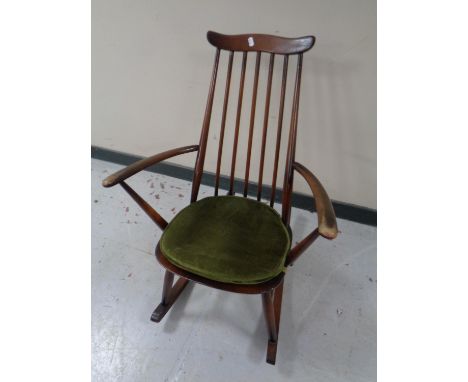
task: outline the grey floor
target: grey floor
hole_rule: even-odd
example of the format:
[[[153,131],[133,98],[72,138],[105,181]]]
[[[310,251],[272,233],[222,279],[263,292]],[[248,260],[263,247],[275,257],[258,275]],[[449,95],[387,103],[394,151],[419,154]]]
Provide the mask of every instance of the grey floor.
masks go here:
[[[159,302],[164,272],[154,257],[154,249],[161,232],[120,187],[105,189],[100,186],[101,180],[122,166],[92,159],[92,381],[205,381],[376,381],[376,228],[338,219],[340,235],[334,242],[320,238],[286,274],[277,359],[275,367],[265,362],[267,338],[260,297],[234,294],[215,290],[201,285],[189,285],[167,316],[158,324],[149,321],[150,315]],[[128,181],[169,220],[189,202],[190,182],[144,171]],[[293,209],[291,225],[297,241],[316,226],[316,215],[300,209]],[[212,195],[212,188],[201,186],[201,197]]]

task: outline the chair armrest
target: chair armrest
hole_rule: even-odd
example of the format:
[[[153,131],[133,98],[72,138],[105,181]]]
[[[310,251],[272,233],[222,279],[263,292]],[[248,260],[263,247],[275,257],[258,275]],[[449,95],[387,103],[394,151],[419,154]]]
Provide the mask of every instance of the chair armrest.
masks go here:
[[[102,183],[103,187],[111,187],[123,181],[133,175],[157,163],[172,157],[179,155],[196,151],[199,149],[199,145],[193,145],[189,146],[186,146],[166,151],[138,161],[121,170],[120,170],[104,179]]]
[[[324,188],[316,177],[308,169],[298,162],[294,162],[292,167],[302,175],[310,187],[314,197],[318,218],[318,233],[328,239],[333,239],[337,237],[338,231],[334,210],[330,200]]]

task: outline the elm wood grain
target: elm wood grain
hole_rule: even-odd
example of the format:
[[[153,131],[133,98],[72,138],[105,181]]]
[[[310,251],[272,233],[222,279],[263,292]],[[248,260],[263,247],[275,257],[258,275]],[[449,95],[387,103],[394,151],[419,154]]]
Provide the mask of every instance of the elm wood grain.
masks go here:
[[[103,187],[111,187],[119,183],[124,189],[153,221],[163,230],[165,229],[168,224],[166,220],[154,209],[136,192],[124,181],[128,178],[149,167],[162,161],[178,155],[189,153],[199,149],[199,145],[190,145],[166,151],[138,161],[111,175],[104,179],[102,183]]]
[[[262,299],[264,314],[266,319],[269,337],[269,340],[276,342],[278,333],[276,328],[276,324],[275,313],[273,301],[273,291],[271,290],[262,294]]]
[[[277,287],[268,292],[262,294],[262,299],[264,315],[266,320],[269,336],[266,359],[267,363],[274,365],[276,361],[276,357],[278,341],[280,320],[282,303],[282,298],[284,282],[284,278]]]
[[[338,231],[336,219],[333,206],[327,194],[325,189],[320,182],[311,171],[301,164],[295,161],[293,164],[294,169],[305,179],[309,186],[314,197],[318,220],[318,231],[320,235],[328,239],[333,239],[337,237]]]
[[[194,173],[191,197],[191,204],[197,200],[201,179],[203,172],[204,163],[206,152],[207,141],[209,132],[214,95],[215,91],[218,67],[220,54],[220,50],[218,48],[216,51],[215,59],[210,86],[208,98],[206,107],[204,117],[200,139],[199,148],[196,161]]]
[[[282,301],[284,282],[284,277],[283,279],[280,283],[274,290],[274,301],[275,319],[276,323],[277,335],[277,337],[279,333],[280,319],[281,313]]]
[[[121,180],[120,184],[125,190],[135,201],[152,220],[163,230],[167,227],[168,223],[159,213],[155,210],[138,194],[125,182]]]
[[[232,158],[231,165],[230,184],[229,191],[229,195],[233,195],[234,193],[233,189],[234,185],[234,179],[236,162],[239,133],[241,115],[243,95],[245,79],[245,75],[247,58],[247,52],[244,52],[243,54],[241,74],[240,79],[240,83],[238,99],[238,104],[236,116],[236,121],[234,138]]]
[[[280,102],[278,120],[277,133],[275,149],[274,165],[273,170],[272,185],[272,189],[270,201],[270,206],[273,207],[275,199],[277,178],[278,166],[280,150],[281,142],[283,119],[284,107],[286,87],[288,70],[288,62],[289,56],[284,56],[282,80]]]
[[[308,235],[297,244],[296,245],[290,252],[287,257],[285,264],[285,266],[289,266],[293,264],[302,253],[320,236],[319,230],[320,229],[316,228]]]
[[[156,308],[153,312],[150,319],[152,321],[157,323],[161,321],[162,319],[170,309],[185,288],[188,284],[190,280],[180,277],[173,286],[174,274],[168,271],[166,271],[164,282],[162,297],[162,301]]]
[[[199,145],[192,145],[190,146],[186,146],[169,150],[138,161],[115,173],[109,176],[102,181],[102,185],[105,187],[111,187],[125,180],[135,174],[149,167],[162,161],[173,157],[179,155],[196,151],[199,149]]]
[[[311,49],[315,42],[315,36],[307,36],[296,38],[288,38],[263,34],[251,34],[229,35],[224,35],[210,30],[207,34],[207,39],[211,44],[220,49],[234,51],[244,51],[265,52],[279,54],[296,54],[305,52],[310,49]]]
[[[229,61],[226,78],[226,83],[224,100],[223,105],[222,117],[220,133],[220,137],[218,149],[217,163],[215,183],[215,196],[219,195],[218,194],[221,164],[223,147],[225,130],[228,102],[230,90],[231,77],[234,52],[231,51],[229,57]]]
[[[170,272],[166,270],[164,280],[164,282],[162,294],[162,299],[161,303],[166,305],[169,303],[170,299],[170,294],[173,283],[174,277],[174,273]]]
[[[257,201],[261,201],[262,189],[263,175],[263,171],[265,155],[266,142],[267,136],[268,122],[270,106],[271,92],[273,72],[274,62],[275,55],[271,52],[270,57],[267,86],[266,95],[265,108],[264,113],[261,148],[260,160],[259,175],[257,195]]]
[[[297,131],[298,114],[302,65],[302,54],[299,53],[297,63],[296,78],[295,82],[293,104],[293,109],[291,115],[291,121],[289,135],[285,169],[282,205],[282,218],[284,223],[289,227],[291,212],[291,205],[293,182],[293,176],[294,174],[293,165],[295,154]]]
[[[257,94],[258,85],[259,71],[261,56],[261,52],[257,52],[256,59],[255,70],[254,83],[253,85],[251,110],[249,131],[247,151],[247,156],[245,173],[244,188],[244,197],[247,197],[248,191],[248,186],[250,167],[251,152],[254,127],[256,106]]]
[[[165,152],[138,162],[108,177],[103,183],[106,188],[119,183],[150,216],[159,227],[164,229],[168,223],[123,181],[128,177],[157,162],[187,152],[197,151],[191,197],[191,204],[197,200],[200,185],[204,167],[220,54],[220,50],[228,50],[230,55],[225,87],[220,139],[218,146],[218,154],[215,191],[217,196],[219,185],[220,167],[225,136],[228,103],[234,52],[239,51],[243,52],[238,101],[236,114],[229,194],[235,193],[233,189],[243,96],[246,72],[248,52],[256,52],[256,59],[251,110],[244,190],[244,195],[248,195],[248,186],[254,126],[261,52],[270,53],[270,58],[263,125],[260,161],[259,184],[257,199],[261,199],[265,155],[274,61],[275,55],[284,55],[279,108],[279,113],[274,154],[274,163],[272,189],[270,205],[274,204],[282,135],[289,55],[297,55],[297,63],[292,103],[291,122],[289,129],[284,175],[282,219],[290,233],[291,198],[295,171],[299,172],[306,180],[315,198],[318,218],[318,227],[291,249],[286,257],[285,266],[291,266],[299,257],[320,235],[330,239],[335,238],[338,232],[333,207],[323,187],[315,176],[295,159],[301,75],[302,69],[303,53],[313,46],[315,38],[311,36],[294,39],[255,34],[231,36],[222,35],[214,32],[208,32],[208,40],[217,47],[200,138],[199,145],[185,147]],[[267,345],[267,362],[272,364],[276,362],[283,289],[284,272],[267,281],[252,285],[227,283],[208,279],[184,270],[169,262],[162,252],[158,243],[155,254],[158,261],[166,270],[161,303],[154,311],[151,320],[158,322],[163,318],[190,280],[211,287],[226,291],[247,294],[262,294],[263,306],[269,334]],[[173,285],[175,275],[179,275],[179,280]]]

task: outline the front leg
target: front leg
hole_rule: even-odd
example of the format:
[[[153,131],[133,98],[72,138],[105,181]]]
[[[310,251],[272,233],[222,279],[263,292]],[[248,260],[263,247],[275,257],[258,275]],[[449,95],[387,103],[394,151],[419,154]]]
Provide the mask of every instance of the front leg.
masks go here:
[[[174,274],[166,269],[161,302],[153,312],[151,316],[151,321],[156,322],[160,322],[172,306],[187,285],[189,280],[180,276],[178,280],[173,286]]]
[[[268,330],[269,336],[267,347],[267,355],[266,359],[267,363],[275,365],[278,342],[279,328],[281,312],[282,297],[284,281],[280,281],[282,282],[273,290],[262,294],[263,308]]]

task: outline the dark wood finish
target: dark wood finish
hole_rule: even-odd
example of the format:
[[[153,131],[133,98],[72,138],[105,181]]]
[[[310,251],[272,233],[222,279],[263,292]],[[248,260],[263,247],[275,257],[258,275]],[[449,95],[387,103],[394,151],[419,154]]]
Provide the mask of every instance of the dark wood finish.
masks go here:
[[[171,272],[167,270],[166,269],[164,280],[164,282],[162,294],[162,299],[161,303],[164,304],[168,304],[170,300],[170,295],[171,289],[173,285],[174,275],[175,274]]]
[[[324,188],[320,182],[311,171],[301,164],[294,161],[293,166],[296,171],[303,176],[311,189],[315,199],[318,221],[318,232],[324,237],[328,239],[333,239],[337,237],[338,231],[336,219],[333,206]]]
[[[153,221],[163,230],[165,229],[168,224],[166,220],[160,215],[138,194],[126,183],[123,181],[119,183],[125,190],[135,201]]]
[[[211,31],[210,30],[207,34],[208,41],[217,48],[232,51],[246,51],[265,52],[279,54],[295,54],[302,53],[312,48],[315,42],[315,36],[307,36],[296,38],[288,38],[262,34],[251,34],[229,35],[225,35]]]
[[[276,361],[276,357],[281,313],[282,299],[284,280],[282,280],[280,284],[274,289],[262,294],[263,311],[267,325],[269,337],[267,345],[267,353],[266,362],[274,365]]]
[[[341,218],[347,220],[371,226],[377,226],[377,211],[369,208],[342,202],[331,200],[337,218]],[[91,145],[91,157],[93,158],[127,166],[144,158],[136,155]],[[146,171],[166,175],[180,179],[190,181],[193,179],[193,169],[173,163],[161,162],[159,165],[147,168]],[[315,211],[314,206],[314,200],[312,195],[293,192],[292,207]],[[215,174],[205,170],[201,182],[202,185],[212,186],[215,181]],[[271,188],[270,184],[263,183],[261,192],[265,192],[268,197],[271,193]],[[229,184],[229,175],[224,174],[220,174],[220,184]],[[239,179],[235,179],[235,188],[242,188],[243,184]],[[257,188],[259,183],[249,183]],[[281,194],[283,190],[277,190]]]
[[[283,119],[285,96],[287,79],[288,69],[288,56],[284,56],[282,80],[280,102],[278,120],[277,133],[275,149],[275,153],[273,173],[272,184],[272,191],[270,199],[270,206],[273,207],[275,199],[277,178],[278,166],[280,149],[282,132]]]
[[[224,139],[226,119],[228,103],[230,88],[231,77],[234,52],[230,52],[229,61],[226,79],[226,84],[222,116],[220,135],[219,141],[217,161],[217,165],[215,183],[215,196],[219,195],[218,194],[221,164]]]
[[[276,342],[277,340],[277,334],[278,334],[276,326],[275,312],[274,308],[273,299],[273,291],[269,291],[262,294],[262,299],[264,314],[266,319],[269,337],[269,340]]]
[[[252,96],[251,112],[250,119],[250,123],[248,141],[247,156],[245,173],[244,190],[244,197],[247,197],[248,191],[248,186],[250,167],[251,152],[253,136],[255,117],[256,106],[257,94],[258,85],[259,71],[261,56],[261,52],[257,52],[256,59],[254,80]]]
[[[256,52],[256,56],[248,140],[243,195],[248,195],[250,169],[261,58],[261,52],[269,52],[270,56],[261,142],[259,180],[257,199],[261,199],[265,154],[275,55],[284,54],[275,149],[271,199],[270,206],[274,205],[281,145],[289,56],[296,55],[297,61],[290,127],[288,137],[282,203],[282,219],[289,230],[294,172],[299,172],[303,176],[310,187],[315,198],[318,218],[318,227],[291,249],[285,261],[285,265],[292,265],[299,257],[320,235],[330,239],[335,238],[338,232],[333,208],[323,187],[315,176],[307,169],[295,161],[295,156],[303,53],[313,46],[315,38],[311,36],[292,39],[259,34],[228,36],[208,31],[208,40],[217,47],[200,138],[199,145],[183,147],[165,152],[138,162],[112,175],[104,180],[103,185],[109,187],[119,183],[162,230],[169,224],[124,181],[130,176],[162,160],[187,152],[198,151],[195,167],[191,197],[191,203],[196,202],[203,173],[219,62],[221,50],[229,50],[229,61],[225,87],[215,182],[215,195],[218,195],[221,164],[225,134],[227,113],[234,52],[243,51],[235,125],[233,148],[229,184],[229,194],[234,195],[234,180],[248,52]],[[161,303],[154,311],[151,319],[157,323],[161,320],[177,299],[190,280],[211,287],[231,292],[247,294],[261,294],[269,336],[267,348],[267,362],[273,364],[276,360],[284,278],[284,272],[264,282],[251,285],[227,283],[205,278],[187,271],[173,264],[164,256],[158,243],[156,250],[156,258],[166,270]],[[175,275],[180,277],[174,285]]]
[[[295,156],[295,152],[297,131],[298,112],[299,104],[300,88],[302,68],[302,54],[299,54],[297,64],[296,77],[294,90],[293,107],[291,115],[291,121],[286,160],[282,204],[282,218],[284,223],[289,226],[291,211],[291,203],[294,171],[293,170],[293,164]]]
[[[109,176],[103,180],[102,185],[105,187],[111,187],[125,180],[131,176],[151,166],[169,158],[179,155],[196,151],[199,149],[199,145],[193,145],[189,146],[186,146],[166,151],[138,161],[131,165]]]
[[[188,285],[189,281],[188,279],[180,277],[173,286],[174,274],[168,271],[166,271],[164,282],[162,297],[162,301],[156,308],[153,312],[150,319],[152,321],[157,323],[161,321],[162,319],[170,309],[187,285]]]
[[[280,324],[280,320],[282,304],[282,300],[284,283],[284,278],[279,285],[274,289],[274,298],[275,318],[277,333],[278,336]]]
[[[214,280],[208,279],[185,270],[175,265],[168,260],[161,251],[159,243],[158,244],[155,253],[158,261],[162,266],[171,272],[200,284],[222,290],[236,293],[247,294],[260,294],[273,289],[280,284],[284,276],[284,273],[280,273],[279,275],[265,282],[257,284],[241,284],[225,283]]]
[[[261,200],[262,191],[263,173],[267,135],[269,112],[270,108],[271,92],[273,72],[275,54],[274,56],[273,52],[270,56],[267,87],[266,93],[266,97],[264,115],[264,120],[262,134],[261,150],[260,159],[259,175],[257,195],[257,201]]]
[[[192,152],[198,150],[199,146],[197,145],[192,145],[178,148],[166,151],[138,161],[133,164],[128,166],[124,169],[120,170],[104,179],[102,183],[103,187],[111,187],[119,183],[125,190],[154,222],[155,222],[163,231],[168,224],[166,220],[155,210],[137,193],[127,184],[124,180],[137,173],[145,169],[166,159],[179,155]]]
[[[240,123],[242,106],[244,85],[245,81],[245,76],[247,57],[247,52],[244,52],[243,54],[241,74],[240,79],[240,83],[238,99],[238,104],[236,118],[236,122],[234,140],[232,157],[231,168],[230,183],[229,194],[232,195],[234,194],[234,181],[237,151]]]
[[[195,202],[197,198],[201,180],[206,152],[207,141],[209,132],[213,102],[214,95],[216,84],[217,74],[220,54],[220,50],[218,48],[216,52],[214,65],[212,75],[207,103],[205,112],[200,140],[198,153],[195,166],[191,197],[191,203]]]
[[[303,252],[320,236],[318,227],[316,228],[308,235],[302,240],[292,249],[291,250],[287,257],[285,265],[287,266],[292,265]]]

